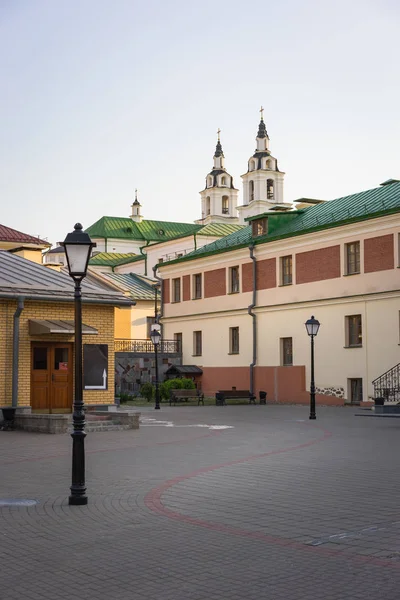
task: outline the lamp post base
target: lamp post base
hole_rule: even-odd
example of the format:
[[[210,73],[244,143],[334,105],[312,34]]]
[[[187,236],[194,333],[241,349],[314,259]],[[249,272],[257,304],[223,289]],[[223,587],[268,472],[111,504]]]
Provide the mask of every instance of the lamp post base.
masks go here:
[[[158,405],[156,405],[155,408],[155,410],[160,410],[160,406]]]
[[[88,503],[88,497],[86,496],[69,496],[69,499],[68,504],[77,506],[80,505],[87,505]]]
[[[314,414],[310,414],[309,419],[312,420],[316,420],[316,415]]]

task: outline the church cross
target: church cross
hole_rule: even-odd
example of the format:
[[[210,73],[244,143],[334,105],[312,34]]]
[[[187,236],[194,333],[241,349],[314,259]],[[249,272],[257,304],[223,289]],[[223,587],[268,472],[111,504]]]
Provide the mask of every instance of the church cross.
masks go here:
[[[262,122],[263,120],[263,114],[264,110],[263,106],[261,106],[260,111],[261,117]]]
[[[218,137],[218,143],[220,140],[220,135],[221,131],[218,127],[217,133]]]

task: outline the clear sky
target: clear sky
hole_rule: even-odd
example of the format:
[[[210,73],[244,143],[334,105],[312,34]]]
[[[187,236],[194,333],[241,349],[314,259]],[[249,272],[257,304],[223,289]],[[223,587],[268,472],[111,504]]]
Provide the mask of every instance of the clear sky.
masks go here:
[[[400,3],[396,0],[281,0],[274,2],[247,2],[240,0],[0,0],[0,178],[1,224],[59,242],[78,220],[86,227],[104,215],[129,216],[136,186],[145,218],[189,222],[201,217],[199,192],[212,165],[217,130],[220,126],[226,166],[239,190],[249,156],[254,152],[260,105],[264,106],[272,154],[279,159],[279,168],[285,172],[285,201],[305,196],[328,199],[377,186],[387,178],[400,178],[400,94],[399,71],[400,47]]]

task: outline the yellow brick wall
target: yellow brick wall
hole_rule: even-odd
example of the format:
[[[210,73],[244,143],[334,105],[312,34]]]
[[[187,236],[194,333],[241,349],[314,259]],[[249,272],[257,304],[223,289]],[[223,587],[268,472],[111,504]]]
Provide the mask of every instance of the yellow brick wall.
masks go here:
[[[24,309],[20,317],[20,328],[18,405],[23,406],[30,406],[31,358],[31,345],[32,341],[43,342],[74,342],[74,336],[55,334],[29,336],[29,319],[68,320],[74,320],[74,303],[53,303],[26,301]],[[114,376],[115,372],[114,357],[114,306],[83,304],[82,311],[82,319],[84,324],[92,326],[98,330],[98,335],[83,335],[83,343],[94,344],[108,344],[108,375],[107,390],[84,390],[83,395],[85,404],[114,404]],[[16,301],[4,301],[0,301],[0,371],[2,375],[0,382],[0,405],[11,405],[12,367],[12,350],[13,316],[17,305]]]

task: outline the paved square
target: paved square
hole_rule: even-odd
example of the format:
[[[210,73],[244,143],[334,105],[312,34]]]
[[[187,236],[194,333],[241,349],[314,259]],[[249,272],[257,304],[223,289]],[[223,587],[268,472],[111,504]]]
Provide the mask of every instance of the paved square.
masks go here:
[[[245,600],[250,599],[289,600],[399,599],[400,595],[400,489],[398,464],[400,453],[400,419],[355,418],[355,408],[318,408],[316,422],[309,422],[306,407],[259,406],[163,407],[161,411],[143,410],[141,430],[89,433],[86,440],[88,507],[69,507],[67,502],[71,472],[71,436],[50,436],[20,432],[0,432],[0,549],[1,571],[0,598],[6,600],[72,599],[111,600]],[[37,499],[38,504],[26,507],[1,506],[2,499]]]

